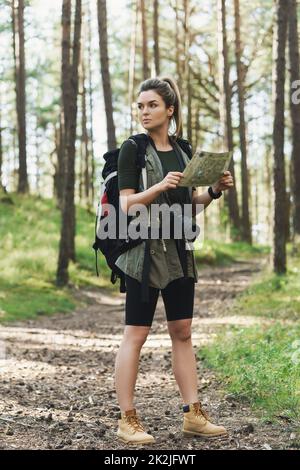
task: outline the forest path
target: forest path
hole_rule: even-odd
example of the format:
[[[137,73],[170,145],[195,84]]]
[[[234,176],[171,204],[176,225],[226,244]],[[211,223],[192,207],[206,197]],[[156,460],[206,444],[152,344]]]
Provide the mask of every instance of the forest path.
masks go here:
[[[99,289],[81,289],[77,295],[88,299],[89,304],[85,309],[80,308],[69,314],[61,314],[0,326],[0,368],[2,380],[0,386],[0,449],[123,449],[127,447],[115,438],[119,409],[117,405],[114,387],[114,365],[115,355],[122,337],[125,294],[112,295]],[[215,422],[226,426],[231,434],[228,440],[205,441],[197,438],[183,438],[181,431],[182,417],[180,395],[171,369],[171,343],[168,335],[162,299],[160,295],[151,332],[142,350],[136,392],[136,405],[146,427],[156,438],[156,443],[150,449],[273,449],[284,448],[288,445],[290,432],[288,423],[276,424],[262,424],[246,403],[238,402],[223,392],[222,385],[212,371],[205,368],[200,359],[197,359],[200,398]],[[196,285],[193,327],[193,341],[195,352],[203,345],[213,340],[224,325],[233,324],[242,328],[255,324],[266,324],[272,321],[259,317],[249,317],[237,314],[232,307],[233,299],[250,284],[261,270],[265,262],[263,258],[248,262],[236,263],[227,267],[209,267],[199,270],[199,280]]]

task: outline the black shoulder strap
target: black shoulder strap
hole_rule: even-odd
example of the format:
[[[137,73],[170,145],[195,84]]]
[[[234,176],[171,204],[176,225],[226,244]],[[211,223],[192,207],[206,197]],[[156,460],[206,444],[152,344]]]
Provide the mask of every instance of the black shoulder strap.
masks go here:
[[[136,143],[137,147],[137,164],[140,169],[145,167],[145,160],[146,150],[149,143],[149,139],[147,135],[142,133],[130,136],[128,140],[132,140]]]
[[[190,143],[186,139],[178,138],[176,141],[181,148],[187,155],[190,160],[192,157],[192,147]]]

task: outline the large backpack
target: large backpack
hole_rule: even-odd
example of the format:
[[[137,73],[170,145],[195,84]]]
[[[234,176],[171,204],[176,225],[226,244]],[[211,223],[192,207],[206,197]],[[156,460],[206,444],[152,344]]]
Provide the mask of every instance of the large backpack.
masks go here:
[[[95,240],[93,246],[96,258],[96,268],[97,276],[99,276],[97,257],[98,249],[103,254],[111,271],[111,281],[114,285],[119,277],[120,281],[120,292],[126,292],[125,279],[125,274],[118,267],[115,263],[117,259],[121,254],[143,242],[143,238],[134,240],[129,237],[125,239],[118,238],[119,228],[118,224],[119,220],[119,212],[120,208],[119,199],[118,174],[117,170],[118,166],[118,160],[120,149],[119,148],[106,152],[103,156],[105,162],[102,174],[103,181],[101,184],[100,199],[98,205],[95,226]],[[133,141],[137,147],[137,159],[136,164],[138,169],[143,175],[143,182],[144,190],[147,189],[146,184],[146,168],[145,161],[146,149],[149,143],[154,144],[151,138],[146,134],[137,134],[128,138]],[[116,215],[116,238],[110,238],[102,239],[98,237],[102,222],[107,216],[107,211],[103,212],[102,206],[107,203],[114,206]],[[188,141],[182,138],[175,140],[190,159],[192,156],[192,152],[191,147]],[[179,157],[179,152],[175,152],[180,163],[181,171],[183,171],[185,166],[181,154]],[[131,223],[132,217],[127,216],[127,224]]]

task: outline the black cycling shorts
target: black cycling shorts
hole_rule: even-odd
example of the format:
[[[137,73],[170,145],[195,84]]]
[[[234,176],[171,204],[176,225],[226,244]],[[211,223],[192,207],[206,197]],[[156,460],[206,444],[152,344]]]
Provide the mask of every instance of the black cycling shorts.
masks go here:
[[[149,302],[142,302],[141,297],[141,283],[129,276],[125,274],[126,292],[126,298],[125,321],[126,325],[145,326],[151,326],[153,319],[158,299],[159,293],[161,291],[166,313],[167,320],[171,321],[183,319],[189,319],[193,317],[195,283],[194,278],[180,278],[170,282],[164,289],[149,287]]]

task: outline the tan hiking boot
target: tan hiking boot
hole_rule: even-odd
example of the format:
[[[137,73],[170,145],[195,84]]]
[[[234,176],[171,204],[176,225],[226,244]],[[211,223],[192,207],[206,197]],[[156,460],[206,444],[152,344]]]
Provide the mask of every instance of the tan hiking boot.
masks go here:
[[[136,409],[132,409],[121,413],[121,419],[118,420],[118,425],[117,436],[124,442],[131,444],[149,444],[154,442],[154,438],[150,434],[146,433],[136,413]]]
[[[200,436],[206,438],[223,437],[227,437],[228,433],[226,429],[222,426],[218,426],[213,424],[210,419],[207,413],[203,410],[200,402],[196,402],[183,407],[184,413],[183,432],[185,436]]]

